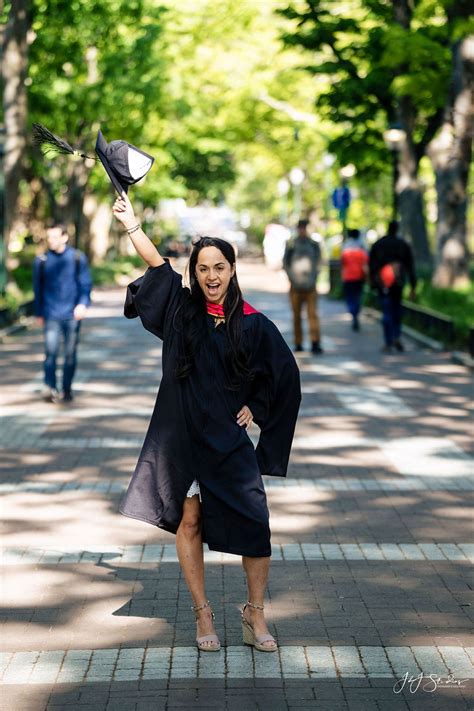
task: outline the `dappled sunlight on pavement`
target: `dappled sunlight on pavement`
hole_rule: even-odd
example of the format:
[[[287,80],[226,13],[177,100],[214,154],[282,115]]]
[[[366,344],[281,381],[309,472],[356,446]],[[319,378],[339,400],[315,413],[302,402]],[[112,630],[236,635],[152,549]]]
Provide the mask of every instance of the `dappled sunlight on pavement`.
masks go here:
[[[259,655],[242,646],[238,607],[247,596],[239,557],[206,551],[208,594],[215,610],[223,651],[200,660],[193,645],[195,631],[190,598],[177,561],[173,536],[148,524],[119,515],[118,506],[134,468],[147,429],[161,375],[161,342],[122,315],[124,289],[100,290],[82,330],[74,403],[55,405],[41,401],[42,336],[36,327],[3,345],[0,445],[4,504],[4,604],[7,614],[2,636],[6,689],[20,710],[25,698],[39,711],[56,704],[78,709],[95,689],[94,711],[114,707],[110,699],[124,698],[137,705],[142,693],[153,704],[153,689],[166,691],[175,683],[204,685],[209,681],[229,692],[240,683],[309,689],[315,700],[324,688],[329,708],[353,708],[360,685],[372,691],[373,708],[392,708],[396,701],[416,702],[420,697],[394,696],[392,685],[406,670],[474,678],[469,659],[471,610],[469,575],[473,552],[470,508],[473,486],[471,421],[472,379],[467,369],[450,363],[447,355],[426,351],[407,341],[406,353],[382,357],[380,325],[363,320],[361,333],[353,333],[341,303],[320,299],[323,355],[298,354],[303,397],[287,479],[265,479],[271,517],[273,556],[267,606],[269,625],[282,647],[277,655]],[[292,347],[292,329],[285,274],[248,259],[239,264],[239,280],[247,300],[275,321]],[[431,696],[446,707],[461,708],[470,689],[440,688]],[[257,427],[248,432],[256,443]]]

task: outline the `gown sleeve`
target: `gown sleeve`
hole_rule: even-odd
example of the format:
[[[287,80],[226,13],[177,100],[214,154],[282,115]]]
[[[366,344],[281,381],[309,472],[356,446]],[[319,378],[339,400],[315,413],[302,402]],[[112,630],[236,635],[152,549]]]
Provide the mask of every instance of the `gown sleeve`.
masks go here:
[[[168,329],[172,322],[173,317],[184,295],[184,290],[182,286],[182,277],[173,270],[167,259],[165,263],[157,267],[149,267],[143,275],[128,285],[124,307],[124,316],[130,319],[139,317],[145,329],[156,335],[159,339],[164,339]]]
[[[270,320],[265,318],[262,331],[262,336],[258,350],[259,369],[252,395],[246,403],[252,412],[255,421],[261,430],[256,452],[261,475],[286,476],[291,447],[301,399],[301,391],[299,370],[293,355],[277,328]]]

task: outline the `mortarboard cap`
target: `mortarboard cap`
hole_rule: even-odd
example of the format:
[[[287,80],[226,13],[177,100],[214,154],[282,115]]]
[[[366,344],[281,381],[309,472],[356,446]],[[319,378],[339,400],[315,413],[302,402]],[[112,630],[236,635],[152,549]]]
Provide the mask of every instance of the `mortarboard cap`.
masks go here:
[[[99,129],[98,133],[95,150],[98,157],[105,169],[112,183],[119,194],[128,192],[128,186],[137,182],[145,176],[150,169],[154,161],[153,157],[123,140],[112,141],[108,144]],[[43,125],[34,123],[32,127],[35,143],[40,146],[42,151],[45,156],[50,153],[69,154],[86,159],[91,157],[81,151],[74,148],[66,141],[52,132]]]
[[[123,192],[127,193],[129,185],[136,183],[146,175],[150,169],[154,161],[153,157],[123,140],[115,140],[107,143],[100,129],[98,132],[95,151],[106,171],[112,183],[119,194]]]

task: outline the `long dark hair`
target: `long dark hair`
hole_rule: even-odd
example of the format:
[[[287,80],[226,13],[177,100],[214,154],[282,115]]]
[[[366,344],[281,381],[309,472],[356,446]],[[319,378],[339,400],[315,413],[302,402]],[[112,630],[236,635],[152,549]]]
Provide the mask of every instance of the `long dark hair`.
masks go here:
[[[193,367],[196,354],[207,333],[207,320],[206,300],[196,276],[196,268],[199,252],[206,247],[214,247],[220,250],[231,267],[235,265],[235,253],[231,244],[221,238],[200,237],[193,245],[187,268],[190,286],[189,292],[191,297],[183,303],[179,319],[175,319],[175,327],[182,332],[182,352],[178,360],[176,375],[179,379],[187,378]],[[229,346],[228,357],[228,372],[229,388],[238,389],[242,380],[246,378],[252,379],[253,375],[249,367],[249,355],[245,352],[242,342],[243,310],[243,298],[235,271],[229,283],[223,306]]]

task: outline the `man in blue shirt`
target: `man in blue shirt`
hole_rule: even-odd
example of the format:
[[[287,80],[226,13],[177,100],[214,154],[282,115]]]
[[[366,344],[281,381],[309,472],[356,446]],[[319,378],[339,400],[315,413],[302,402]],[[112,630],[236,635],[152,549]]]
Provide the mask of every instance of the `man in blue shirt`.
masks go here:
[[[63,401],[69,402],[73,400],[72,383],[76,366],[76,355],[81,321],[85,316],[90,302],[91,280],[86,256],[68,245],[68,234],[64,225],[55,225],[47,230],[48,252],[44,255],[36,257],[33,266],[33,276],[35,300],[35,312],[40,324],[44,325],[45,345],[44,378],[46,387],[45,400],[57,403],[59,396],[56,381],[56,365],[61,333],[64,341],[64,358],[62,388]]]

